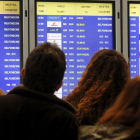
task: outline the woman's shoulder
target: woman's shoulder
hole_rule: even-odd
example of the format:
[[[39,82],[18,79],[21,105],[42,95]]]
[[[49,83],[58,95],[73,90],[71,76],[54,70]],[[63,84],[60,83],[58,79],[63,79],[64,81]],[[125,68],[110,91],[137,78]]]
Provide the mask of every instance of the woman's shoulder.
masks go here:
[[[112,140],[139,140],[140,138],[140,133],[136,135],[134,135],[130,137],[129,137],[131,129],[131,128],[121,125],[113,124],[114,125],[110,124],[104,124],[100,125],[96,125],[98,126],[90,125],[84,125],[79,127],[79,140],[96,140],[94,139],[103,140],[107,140],[105,139]]]

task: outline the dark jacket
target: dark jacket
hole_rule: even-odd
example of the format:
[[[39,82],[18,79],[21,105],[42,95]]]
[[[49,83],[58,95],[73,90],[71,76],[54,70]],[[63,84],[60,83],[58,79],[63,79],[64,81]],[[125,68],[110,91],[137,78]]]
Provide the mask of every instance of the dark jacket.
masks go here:
[[[41,140],[41,139],[50,140],[77,140],[78,128],[79,123],[78,122],[74,114],[76,111],[71,105],[64,101],[58,98],[54,95],[51,93],[43,93],[35,91],[33,91],[29,89],[23,85],[19,85],[21,86],[16,87],[10,91],[7,95],[3,96],[0,96],[0,139],[11,140],[31,139],[30,140],[36,139]]]
[[[120,125],[116,125],[102,124],[104,125],[93,126],[89,125],[85,126],[80,126],[79,129],[79,133],[78,140],[140,140],[140,131],[139,131],[133,135],[132,136],[128,136],[130,135],[132,131],[131,132],[131,128],[124,126]]]

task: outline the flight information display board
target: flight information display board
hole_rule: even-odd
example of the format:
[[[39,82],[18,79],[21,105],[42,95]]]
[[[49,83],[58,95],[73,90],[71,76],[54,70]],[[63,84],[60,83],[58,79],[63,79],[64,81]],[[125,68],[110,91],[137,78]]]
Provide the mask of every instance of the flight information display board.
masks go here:
[[[6,93],[14,87],[20,84],[20,2],[18,1],[0,1],[0,89],[4,90],[5,94]]]
[[[60,98],[68,95],[77,84],[81,77],[90,59],[98,50],[107,49],[113,49],[113,21],[114,18],[113,13],[113,3],[76,3],[70,2],[72,3],[58,2],[36,2],[37,9],[36,14],[36,35],[37,45],[45,42],[49,42],[57,44],[64,52],[66,56],[67,66],[64,77],[63,81],[63,85],[61,89],[55,94]]]
[[[130,66],[130,70],[131,78],[133,78],[138,75],[140,75],[140,2],[139,4],[137,3],[138,4],[134,3],[136,4],[129,3],[129,44],[128,42],[129,46],[129,50]]]

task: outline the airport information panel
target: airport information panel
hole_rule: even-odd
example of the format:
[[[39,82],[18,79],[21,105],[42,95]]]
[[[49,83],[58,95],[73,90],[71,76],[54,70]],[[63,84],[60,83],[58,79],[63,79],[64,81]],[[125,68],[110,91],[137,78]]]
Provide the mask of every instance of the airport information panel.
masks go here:
[[[140,75],[140,3],[138,4],[133,4],[129,3],[129,49],[130,65],[130,70],[131,78],[134,78],[135,76]]]
[[[64,77],[63,81],[63,85],[61,89],[55,94],[60,98],[67,96],[71,91],[77,84],[81,77],[90,59],[98,50],[107,49],[113,49],[113,3],[78,3],[48,2],[37,2],[36,20],[37,36],[36,34],[37,44],[38,45],[45,42],[49,42],[57,44],[64,52],[66,56],[67,66]]]
[[[18,1],[0,1],[0,88],[6,92],[4,93],[6,93],[14,87],[20,84],[20,2]]]

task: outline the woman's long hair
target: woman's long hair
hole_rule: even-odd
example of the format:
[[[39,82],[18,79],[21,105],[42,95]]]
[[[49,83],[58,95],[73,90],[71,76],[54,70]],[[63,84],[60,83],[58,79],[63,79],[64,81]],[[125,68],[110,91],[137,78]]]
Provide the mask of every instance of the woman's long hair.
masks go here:
[[[1,88],[0,91],[0,95],[5,95],[5,93]]]
[[[112,124],[121,124],[127,126],[133,127],[134,128],[138,128],[140,125],[140,76],[137,76],[137,77],[129,81],[128,83],[122,92],[118,97],[116,101],[104,114],[97,124],[105,124],[103,123]]]
[[[113,50],[101,50],[96,53],[91,59],[89,63],[86,68],[85,72],[84,72],[82,77],[78,84],[74,89],[71,94],[67,95],[66,101],[70,102],[72,105],[76,107],[78,111],[77,116],[80,122],[84,124],[88,124],[95,123],[102,115],[107,108],[114,103],[114,101],[118,95],[123,89],[128,80],[130,79],[129,70],[127,63],[124,57],[119,53]]]
[[[140,76],[137,76],[137,77],[129,81],[128,83],[122,92],[118,97],[116,101],[104,114],[97,124],[119,124],[131,127],[133,130],[130,132],[134,133],[140,126]]]

